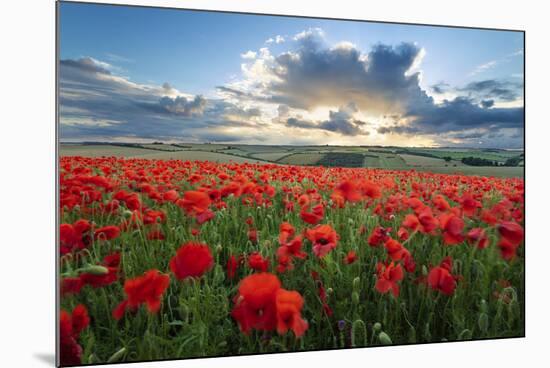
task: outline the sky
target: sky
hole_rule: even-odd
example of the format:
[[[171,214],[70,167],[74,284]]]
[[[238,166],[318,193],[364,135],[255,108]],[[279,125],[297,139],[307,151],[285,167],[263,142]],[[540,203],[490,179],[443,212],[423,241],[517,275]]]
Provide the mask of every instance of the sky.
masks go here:
[[[523,33],[519,32],[256,15],[61,2],[59,22],[59,116],[61,141],[162,142],[207,142],[278,145],[358,145],[523,148],[524,113],[523,98]]]

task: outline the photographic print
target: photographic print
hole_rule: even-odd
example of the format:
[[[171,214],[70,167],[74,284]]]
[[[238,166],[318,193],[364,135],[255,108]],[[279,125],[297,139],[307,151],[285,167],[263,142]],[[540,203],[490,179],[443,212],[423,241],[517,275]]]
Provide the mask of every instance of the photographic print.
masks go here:
[[[58,365],[65,366],[342,349],[518,337],[525,336],[524,239],[524,35],[522,31],[332,19],[70,2],[57,2],[58,264]]]

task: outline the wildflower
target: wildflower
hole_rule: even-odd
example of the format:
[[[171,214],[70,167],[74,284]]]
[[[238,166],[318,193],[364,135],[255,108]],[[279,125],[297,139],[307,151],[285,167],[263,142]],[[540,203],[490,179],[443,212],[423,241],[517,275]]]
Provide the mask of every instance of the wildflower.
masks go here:
[[[124,285],[124,290],[127,297],[113,310],[113,317],[118,320],[122,318],[127,309],[136,310],[140,305],[144,304],[150,313],[156,313],[160,308],[162,296],[169,285],[170,279],[168,275],[162,274],[157,269],[153,269],[148,271],[143,275],[126,281]]]
[[[201,243],[191,241],[182,245],[178,250],[175,256],[170,260],[170,268],[178,280],[182,280],[189,277],[200,277],[213,266],[213,259],[212,254],[208,245]]]

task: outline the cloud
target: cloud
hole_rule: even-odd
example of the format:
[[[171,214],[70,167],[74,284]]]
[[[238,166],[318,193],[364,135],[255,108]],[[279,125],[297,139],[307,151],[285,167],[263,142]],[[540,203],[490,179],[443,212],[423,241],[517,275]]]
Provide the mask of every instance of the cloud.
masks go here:
[[[303,117],[302,113],[290,116],[289,110],[300,110],[308,113],[320,108],[345,106],[351,101],[363,116],[379,117],[393,115],[398,116],[378,129],[378,134],[398,134],[406,136],[428,136],[441,140],[450,138],[458,132],[478,127],[486,134],[489,129],[493,132],[503,129],[523,130],[523,107],[497,107],[496,103],[516,101],[522,96],[523,84],[497,80],[485,80],[472,82],[462,87],[454,87],[443,81],[431,86],[431,92],[442,96],[436,101],[420,87],[422,59],[425,54],[424,48],[408,42],[395,45],[376,44],[366,53],[351,43],[343,41],[332,45],[327,44],[324,32],[320,29],[312,28],[299,33],[293,37],[295,48],[276,55],[266,53],[270,58],[260,58],[246,68],[256,72],[245,74],[245,80],[224,90],[243,100],[272,103],[284,108],[277,119],[283,121],[287,127],[330,131],[346,136],[362,134],[363,130],[349,116],[342,118],[342,111],[331,109],[329,119],[323,121]],[[281,118],[283,112],[288,116]]]
[[[317,122],[303,119],[299,117],[288,117],[288,107],[285,105],[280,105],[278,109],[279,117],[286,118],[285,122],[285,126],[304,129],[313,129],[322,130],[335,133],[339,133],[345,136],[369,135],[369,132],[362,129],[367,123],[356,119],[352,116],[357,112],[357,108],[354,103],[349,103],[348,105],[342,106],[336,111],[329,111],[329,119],[323,121]]]
[[[423,142],[462,144],[484,140],[485,144],[522,144],[524,110],[522,106],[523,84],[514,79],[506,80],[488,79],[473,81],[463,86],[454,86],[442,81],[425,89],[421,87],[422,61],[426,52],[419,44],[401,43],[395,45],[377,44],[364,50],[346,40],[330,44],[322,28],[310,28],[291,36],[274,36],[256,51],[242,50],[234,55],[241,58],[241,77],[216,87],[216,97],[183,92],[167,82],[161,85],[140,84],[121,76],[116,66],[88,57],[75,60],[62,60],[60,64],[60,89],[62,136],[147,137],[184,140],[233,141],[284,143],[289,142],[299,129],[308,142],[321,142],[328,137],[334,142],[354,143],[353,139],[377,131],[369,139],[380,139],[384,145],[384,135],[399,135],[398,141],[407,142],[412,137],[422,137]],[[497,142],[491,142],[492,137],[499,137]]]
[[[473,71],[469,73],[469,76],[474,76],[478,74],[482,73],[495,67],[498,63],[498,61],[496,60],[492,60],[485,63],[478,65]]]
[[[86,57],[75,60],[69,59],[59,61],[60,65],[78,69],[84,72],[104,74],[110,75],[111,73],[109,69],[111,68],[110,64],[96,60],[90,57]]]
[[[514,101],[522,97],[523,93],[523,84],[514,82],[504,81],[492,79],[483,80],[469,83],[465,87],[459,88],[457,90],[468,94],[470,98],[483,99],[493,99],[499,101]]]
[[[175,98],[171,98],[166,96],[162,97],[159,102],[160,106],[172,114],[184,116],[201,115],[203,112],[206,104],[206,100],[202,96],[198,95],[192,100],[188,100],[186,97],[180,96]]]
[[[241,58],[246,59],[255,59],[257,54],[256,52],[250,50],[245,53],[241,54]]]
[[[366,55],[349,42],[341,42],[331,47],[325,44],[323,30],[313,28],[294,35],[296,49],[284,52],[276,56],[266,52],[266,57],[261,57],[243,68],[245,79],[237,86],[230,86],[231,92],[239,97],[287,105],[293,108],[311,110],[321,106],[342,106],[351,101],[355,102],[359,109],[380,114],[397,110],[404,111],[406,102],[414,103],[414,100],[427,98],[419,88],[419,71],[410,72],[417,67],[423,55],[423,49],[411,43],[404,43],[394,46],[380,44],[376,45]]]
[[[433,92],[437,94],[443,94],[447,92],[450,88],[450,85],[447,83],[443,82],[439,82],[431,86],[430,87],[432,91]]]
[[[499,59],[489,61],[485,63],[479,65],[467,75],[470,77],[472,77],[485,72],[494,68],[503,63],[508,62],[513,58],[519,56],[523,56],[523,50],[522,48]]]
[[[220,139],[224,134],[230,141],[239,136],[241,140],[248,137],[245,133],[236,131],[231,134],[224,131],[228,129],[239,129],[257,125],[250,122],[261,115],[261,110],[253,106],[242,107],[220,99],[207,99],[202,96],[182,92],[166,82],[159,86],[135,83],[112,72],[115,68],[111,68],[108,64],[92,58],[84,58],[76,60],[68,59],[60,61],[60,131],[62,139],[101,140],[112,141],[124,136],[128,139],[158,139],[186,141],[200,140],[207,136],[206,129],[217,134],[216,139]]]

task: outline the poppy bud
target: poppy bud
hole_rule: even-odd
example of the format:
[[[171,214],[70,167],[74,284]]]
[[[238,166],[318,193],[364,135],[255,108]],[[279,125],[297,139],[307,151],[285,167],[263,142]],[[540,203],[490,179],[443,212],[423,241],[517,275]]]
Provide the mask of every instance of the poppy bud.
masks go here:
[[[373,329],[375,332],[379,332],[381,329],[382,328],[381,323],[377,322],[373,325]]]
[[[333,289],[329,287],[329,288],[326,289],[326,291],[327,297],[331,295],[332,293],[333,295]]]
[[[378,336],[378,338],[381,344],[387,345],[391,345],[392,343],[392,341],[390,337],[383,331],[381,331]]]
[[[479,317],[478,318],[478,325],[480,329],[483,333],[487,333],[489,321],[488,316],[486,313],[480,313]]]
[[[355,277],[353,281],[353,290],[357,292],[361,291],[360,290],[360,277]]]
[[[215,249],[216,253],[222,253],[220,252],[224,249],[223,248],[221,244],[218,244]]]
[[[483,298],[480,303],[480,308],[481,312],[486,313],[487,313],[488,309],[487,303]]]
[[[428,274],[428,270],[426,266],[424,265],[422,265],[422,274],[423,276],[427,276]]]
[[[189,308],[184,304],[182,304],[180,308],[180,315],[182,320],[186,323],[188,323],[189,312]]]
[[[78,269],[80,273],[86,273],[94,275],[105,275],[109,273],[109,269],[103,266],[99,265],[89,265],[89,266],[82,268]]]
[[[131,218],[133,213],[131,213],[133,212],[129,210],[125,210],[123,213],[123,215],[126,219],[130,219]]]
[[[111,356],[107,361],[107,363],[112,363],[121,361],[126,352],[126,348],[124,347],[120,349],[113,354]]]
[[[352,294],[352,303],[355,305],[359,304],[359,295],[358,293],[354,291]]]
[[[214,269],[214,275],[213,280],[214,278],[214,285],[222,284],[225,278],[225,273],[221,265],[216,265],[216,266]]]

